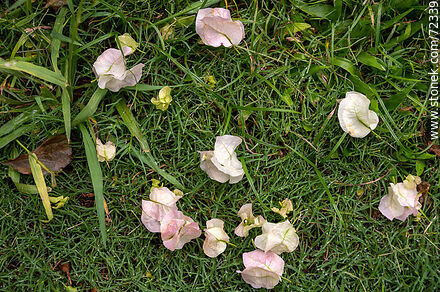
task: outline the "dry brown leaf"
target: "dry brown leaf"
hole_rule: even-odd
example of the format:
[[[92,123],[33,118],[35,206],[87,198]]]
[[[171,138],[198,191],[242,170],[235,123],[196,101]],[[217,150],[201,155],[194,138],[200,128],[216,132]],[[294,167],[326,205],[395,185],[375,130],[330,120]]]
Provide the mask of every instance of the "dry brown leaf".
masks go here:
[[[56,10],[58,10],[67,3],[67,0],[48,0],[47,3],[44,8],[46,9],[47,8],[51,7]]]
[[[71,162],[72,150],[69,144],[65,135],[59,135],[57,136],[53,136],[46,140],[38,147],[33,151],[32,151],[43,164],[50,170],[55,172],[60,170],[66,166]],[[23,174],[31,174],[31,171],[29,163],[29,154],[23,154],[16,158],[3,163],[9,165],[19,172]],[[48,173],[43,167],[43,174],[45,175]]]
[[[434,153],[436,155],[440,157],[440,145],[435,144],[431,146],[429,150],[429,151]]]

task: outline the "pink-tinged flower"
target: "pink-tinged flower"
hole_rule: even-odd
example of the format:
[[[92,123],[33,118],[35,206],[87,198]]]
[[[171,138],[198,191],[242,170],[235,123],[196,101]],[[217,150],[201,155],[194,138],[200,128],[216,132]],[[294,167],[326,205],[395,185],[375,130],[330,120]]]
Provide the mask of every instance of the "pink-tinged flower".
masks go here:
[[[160,188],[152,188],[150,195],[150,201],[146,200],[142,200],[142,211],[141,220],[142,222],[150,232],[160,232],[160,222],[166,214],[172,210],[177,210],[176,202],[182,197],[176,195],[167,188],[165,186]]]
[[[338,110],[338,117],[340,125],[344,132],[348,132],[350,136],[358,138],[363,138],[369,134],[373,130],[377,127],[379,120],[378,115],[373,111],[369,110],[370,100],[364,95],[358,92],[351,91],[353,92],[347,92],[345,98],[340,102]]]
[[[379,211],[386,217],[390,220],[393,220],[395,218],[402,221],[405,221],[409,215],[417,215],[421,205],[418,201],[421,195],[417,190],[417,185],[421,183],[421,179],[412,175],[408,175],[404,182],[395,184],[391,183],[388,189],[388,194],[381,199],[379,206]]]
[[[255,227],[260,227],[266,222],[264,218],[260,215],[257,217],[254,216],[252,212],[252,204],[250,203],[242,206],[238,212],[238,216],[242,219],[242,222],[236,227],[235,231],[234,231],[237,236],[242,237],[247,237],[249,233],[249,230]]]
[[[196,32],[201,38],[204,44],[215,47],[223,46],[228,47],[232,45],[237,45],[242,41],[245,36],[244,27],[241,21],[232,21],[229,10],[221,8],[207,8],[199,10],[196,19]]]
[[[160,227],[161,237],[163,241],[164,246],[172,251],[176,249],[182,249],[184,244],[200,236],[202,231],[199,228],[198,223],[191,218],[185,215],[181,212],[176,209],[173,209],[164,216],[161,222]]]
[[[282,258],[276,254],[272,252],[265,252],[260,250],[256,250],[248,253],[243,253],[243,263],[245,268],[242,272],[238,271],[242,276],[244,281],[249,284],[254,288],[262,288],[271,289],[275,287],[279,282],[283,273],[284,269],[284,262]]]
[[[199,151],[201,159],[200,165],[201,169],[205,171],[211,179],[215,180],[221,183],[229,181],[230,185],[238,182],[244,177],[244,171],[241,163],[237,158],[235,151],[236,147],[243,141],[240,137],[229,135],[225,135],[216,137],[216,141],[214,151]]]
[[[224,223],[222,220],[214,218],[206,222],[207,227],[204,231],[206,236],[203,246],[203,250],[205,254],[209,257],[213,258],[224,252],[227,246],[227,242],[229,242],[229,237],[224,230]]]
[[[277,254],[280,254],[284,252],[291,252],[296,249],[299,243],[299,238],[295,230],[290,222],[287,220],[280,223],[271,223],[267,222],[263,224],[262,229],[263,233],[255,238],[255,246],[260,249],[266,251],[266,252],[271,251]]]
[[[124,56],[119,49],[108,49],[99,56],[93,65],[93,70],[98,80],[98,86],[102,89],[106,88],[113,92],[119,91],[122,87],[133,86],[140,81],[144,64],[141,63],[128,70],[126,69],[124,57],[132,53],[133,49],[126,46],[121,49],[123,50]]]

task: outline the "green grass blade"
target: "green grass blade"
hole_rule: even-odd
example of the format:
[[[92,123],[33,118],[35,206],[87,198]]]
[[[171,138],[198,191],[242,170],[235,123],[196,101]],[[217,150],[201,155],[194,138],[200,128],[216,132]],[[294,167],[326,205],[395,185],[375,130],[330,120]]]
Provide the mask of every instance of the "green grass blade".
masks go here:
[[[101,168],[97,157],[95,145],[89,133],[83,124],[80,124],[79,127],[82,135],[85,148],[86,155],[94,191],[95,203],[98,216],[99,226],[103,243],[106,247],[107,235],[105,220],[104,195],[103,192],[103,180]]]
[[[32,111],[28,111],[21,113],[21,114],[5,123],[1,128],[0,126],[0,137],[8,134],[14,130],[16,128],[22,124],[30,120],[33,116]]]
[[[34,127],[33,125],[26,125],[17,129],[11,133],[0,138],[0,149],[7,145],[11,142],[15,140],[19,137],[31,131]]]
[[[60,40],[56,38],[52,38],[51,47],[51,57],[53,68],[55,72],[59,72],[58,65],[57,61],[58,61],[61,42]],[[64,22],[67,11],[66,7],[62,7],[58,13],[55,22],[52,32],[55,33],[62,34]]]
[[[142,134],[139,126],[133,115],[123,99],[117,103],[116,107],[124,123],[127,127],[132,135],[136,137],[139,142],[144,153],[141,153],[133,148],[133,152],[136,157],[146,164],[160,175],[165,179],[180,189],[185,189],[184,185],[179,182],[176,178],[159,168],[154,159],[150,151],[147,140]]]
[[[62,93],[62,98],[61,96],[62,102],[62,109],[64,122],[67,140],[70,144],[71,124],[71,116],[70,99],[69,92],[67,88],[63,88]]]
[[[46,214],[48,218],[47,222],[51,221],[53,219],[53,215],[51,206],[48,193],[41,166],[38,164],[36,155],[32,153],[29,157],[29,162],[31,170],[34,180],[42,201]]]
[[[22,72],[27,73],[31,75],[39,78],[45,81],[64,87],[66,86],[66,80],[63,75],[59,72],[55,72],[41,66],[36,65],[28,62],[12,60],[13,61],[7,61],[0,59],[0,69],[10,70]]]
[[[81,111],[74,119],[72,122],[72,126],[75,126],[84,121],[94,114],[100,102],[107,92],[109,90],[103,89],[101,89],[98,87],[92,96],[87,104]]]
[[[345,225],[342,215],[339,210],[333,197],[322,175],[317,166],[303,155],[294,149],[288,146],[289,149],[300,157],[315,170],[319,180],[328,196],[330,202],[334,210],[342,225]]]

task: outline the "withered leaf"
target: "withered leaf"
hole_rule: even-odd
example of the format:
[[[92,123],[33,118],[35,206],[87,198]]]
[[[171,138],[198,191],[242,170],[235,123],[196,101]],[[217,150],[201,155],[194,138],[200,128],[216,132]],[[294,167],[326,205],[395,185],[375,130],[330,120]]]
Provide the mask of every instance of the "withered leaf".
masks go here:
[[[67,0],[48,0],[46,5],[45,5],[44,9],[51,7],[56,10],[58,10],[67,3]]]
[[[431,152],[432,152],[436,155],[440,157],[440,145],[434,144],[434,146],[433,144],[429,150]]]
[[[46,140],[32,152],[36,155],[39,160],[50,170],[55,172],[61,170],[71,162],[72,150],[69,144],[65,135],[59,135],[57,136],[53,136]],[[19,172],[23,174],[31,174],[31,171],[29,163],[29,154],[23,154],[12,160],[3,163],[10,166]],[[44,176],[48,173],[44,168],[42,168]]]

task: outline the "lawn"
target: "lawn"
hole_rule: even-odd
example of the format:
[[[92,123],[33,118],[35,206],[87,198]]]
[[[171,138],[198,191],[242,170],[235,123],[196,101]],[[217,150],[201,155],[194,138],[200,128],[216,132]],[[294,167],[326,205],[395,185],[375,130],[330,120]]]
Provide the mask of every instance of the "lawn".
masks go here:
[[[27,152],[18,143],[32,150],[53,134],[71,133],[72,162],[56,175],[56,185],[49,195],[70,197],[66,205],[53,211],[54,217],[48,224],[40,195],[20,192],[11,179],[9,165],[0,165],[0,291],[64,291],[68,285],[82,291],[253,291],[236,271],[243,270],[242,254],[255,249],[252,241],[262,230],[254,228],[246,238],[235,237],[234,229],[240,222],[237,212],[243,204],[252,203],[255,215],[263,215],[269,222],[281,222],[283,218],[269,209],[287,197],[293,202],[293,212],[288,216],[299,236],[299,248],[282,256],[285,262],[283,278],[274,291],[438,291],[440,287],[440,170],[438,141],[430,141],[431,111],[428,96],[431,70],[437,68],[430,61],[427,1],[408,0],[260,1],[125,0],[69,1],[60,11],[45,7],[45,1],[6,0],[0,9],[0,163]],[[164,247],[159,234],[149,232],[141,222],[141,199],[148,199],[153,178],[171,189],[180,188],[185,194],[178,204],[180,211],[196,220],[203,231],[207,219],[223,219],[232,244],[216,259],[203,254],[203,236],[172,252]],[[116,37],[128,32],[140,45],[127,59],[127,67],[145,63],[139,85],[96,96],[100,92],[92,67],[97,57],[109,48],[118,48]],[[214,48],[201,43],[194,24],[196,12],[201,6],[229,8],[233,19],[243,21],[246,37],[238,46]],[[244,141],[236,150],[245,171],[245,178],[237,184],[222,184],[210,179],[200,167],[199,151],[212,150],[217,136],[226,135],[240,136]],[[389,220],[379,212],[378,206],[390,183],[402,182],[408,174],[417,175],[431,187],[421,197],[422,208],[419,216],[411,216],[405,221]],[[353,138],[340,128],[337,111],[338,103],[349,90],[366,94],[380,120],[376,129],[364,138]],[[102,180],[86,154],[85,133],[116,144],[116,159],[100,164]],[[50,81],[41,69],[33,73],[4,67],[11,60],[43,67],[62,76],[69,86]],[[173,100],[166,111],[158,110],[151,102],[163,86],[170,86]],[[95,184],[101,183],[109,212],[100,224],[94,198],[102,206]],[[79,113],[91,109],[90,99],[100,102],[79,122],[74,121]],[[133,115],[131,123],[120,114],[124,102]],[[35,184],[32,175],[20,175],[20,183]],[[165,36],[159,31],[166,25],[172,25],[172,35]],[[160,176],[152,161],[172,178]],[[2,126],[13,119],[15,123],[7,129]],[[141,133],[133,134],[137,124]],[[49,175],[45,184],[52,186]],[[108,238],[103,241],[103,227]]]

